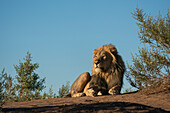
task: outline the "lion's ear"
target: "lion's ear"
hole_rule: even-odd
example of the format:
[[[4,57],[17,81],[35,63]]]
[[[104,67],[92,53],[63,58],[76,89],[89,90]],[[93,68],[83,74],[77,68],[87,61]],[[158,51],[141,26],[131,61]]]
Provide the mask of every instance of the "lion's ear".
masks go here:
[[[114,55],[117,55],[117,49],[115,47],[111,47],[113,48],[110,48],[110,52]]]

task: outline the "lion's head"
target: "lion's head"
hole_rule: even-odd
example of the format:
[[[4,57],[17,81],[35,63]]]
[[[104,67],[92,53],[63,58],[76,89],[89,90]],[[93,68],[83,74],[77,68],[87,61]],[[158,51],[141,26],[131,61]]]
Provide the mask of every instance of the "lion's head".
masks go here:
[[[114,46],[110,44],[111,45],[105,45],[101,47],[94,50],[93,63],[92,73],[94,74],[95,73],[104,72],[108,72],[108,68],[109,70],[112,64],[113,66],[113,63],[115,63],[117,59],[116,57],[117,55],[117,49],[114,47],[116,46]]]

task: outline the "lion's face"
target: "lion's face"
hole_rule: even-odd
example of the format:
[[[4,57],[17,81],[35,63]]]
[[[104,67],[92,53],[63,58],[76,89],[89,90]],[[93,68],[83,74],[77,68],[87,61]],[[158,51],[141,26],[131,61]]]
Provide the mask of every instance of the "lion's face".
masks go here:
[[[94,53],[93,60],[93,67],[95,72],[97,73],[102,72],[106,72],[110,66],[112,62],[113,59],[111,54],[108,52],[104,50],[98,50]]]

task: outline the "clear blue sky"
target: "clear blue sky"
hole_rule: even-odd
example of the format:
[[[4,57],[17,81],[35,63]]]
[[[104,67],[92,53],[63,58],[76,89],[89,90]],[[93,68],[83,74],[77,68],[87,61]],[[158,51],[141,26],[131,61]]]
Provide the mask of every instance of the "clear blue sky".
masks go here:
[[[14,77],[16,74],[13,65],[19,65],[19,59],[22,61],[28,50],[32,53],[33,58],[33,62],[37,62],[40,66],[36,72],[38,73],[41,78],[46,77],[46,81],[45,85],[47,86],[46,90],[49,90],[50,85],[53,85],[53,89],[56,94],[60,86],[68,81],[72,84],[79,75],[84,72],[92,72],[92,62],[93,50],[105,44],[112,44],[116,46],[120,55],[122,56],[125,62],[131,63],[131,53],[136,53],[140,44],[137,33],[138,29],[134,19],[132,17],[131,12],[135,9],[137,5],[147,13],[151,12],[152,15],[156,16],[160,10],[161,14],[165,15],[170,5],[170,0],[0,0],[0,72],[5,67],[7,73]],[[124,83],[124,88],[130,87],[129,86],[126,80]]]

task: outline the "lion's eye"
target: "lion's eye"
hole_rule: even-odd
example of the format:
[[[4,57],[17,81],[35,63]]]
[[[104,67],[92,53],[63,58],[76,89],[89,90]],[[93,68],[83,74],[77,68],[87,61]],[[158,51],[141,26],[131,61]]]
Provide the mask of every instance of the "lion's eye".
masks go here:
[[[106,59],[106,56],[102,56],[101,59],[104,60]]]

